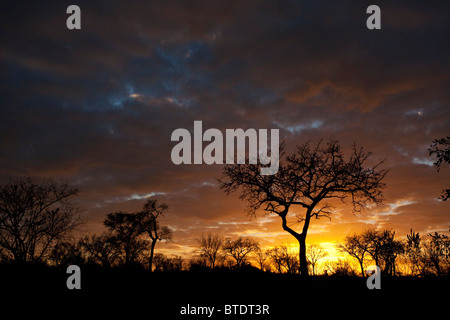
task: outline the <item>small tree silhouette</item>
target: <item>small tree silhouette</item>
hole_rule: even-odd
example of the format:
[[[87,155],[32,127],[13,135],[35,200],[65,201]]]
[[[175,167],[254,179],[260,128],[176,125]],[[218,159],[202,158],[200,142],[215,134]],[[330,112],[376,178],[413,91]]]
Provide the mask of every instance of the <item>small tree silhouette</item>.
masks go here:
[[[144,205],[143,210],[137,214],[141,220],[144,227],[145,232],[150,236],[151,242],[149,262],[149,270],[152,272],[154,251],[157,241],[170,240],[172,237],[172,231],[169,227],[165,226],[160,226],[158,222],[158,218],[164,215],[165,211],[168,211],[168,206],[164,203],[158,204],[157,200],[148,200]]]
[[[117,212],[115,213],[109,213],[104,221],[104,225],[112,232],[117,241],[117,242],[121,249],[122,253],[123,262],[125,266],[130,266],[136,264],[140,255],[147,248],[147,243],[141,237],[145,230],[141,220],[136,213]]]
[[[344,243],[339,245],[339,249],[349,254],[349,255],[357,260],[360,266],[361,272],[361,276],[365,278],[364,265],[364,258],[368,252],[368,248],[369,244],[363,236],[364,235],[355,234],[349,235],[344,238]]]
[[[318,263],[319,260],[327,256],[328,254],[323,248],[323,247],[318,244],[312,244],[307,247],[307,256],[308,262],[312,269],[312,274],[315,275],[316,273],[316,267]]]
[[[421,274],[421,266],[422,254],[421,247],[422,249],[421,242],[421,238],[419,233],[414,233],[411,228],[410,233],[407,235],[407,239],[405,248],[405,252],[406,256],[410,263],[411,271],[412,275]]]
[[[228,255],[232,257],[235,261],[235,267],[238,269],[246,263],[248,259],[248,255],[252,252],[256,251],[259,247],[259,243],[249,238],[240,237],[234,240],[228,238],[224,242],[223,247],[223,251]]]
[[[202,234],[201,238],[197,240],[199,242],[201,255],[206,258],[211,268],[214,268],[221,249],[223,244],[223,237],[217,234],[208,233],[206,234]]]
[[[151,240],[150,246],[149,269],[152,270],[153,262],[154,249],[157,241],[168,240],[171,238],[172,232],[170,228],[165,226],[161,227],[158,222],[158,218],[164,215],[164,212],[169,208],[165,203],[158,204],[157,200],[150,199],[144,205],[142,211],[135,213],[130,213],[120,212],[108,214],[103,224],[111,230],[122,247],[124,252],[125,265],[128,266],[136,262],[140,254],[146,249],[147,245],[146,241],[142,239],[142,234],[148,234]]]
[[[425,245],[425,263],[434,270],[435,274],[439,276],[450,272],[450,266],[449,268],[450,260],[450,239],[447,235],[436,233],[427,235],[431,238],[429,243]]]
[[[283,269],[286,273],[293,274],[299,272],[299,264],[298,255],[292,251],[290,246],[286,245],[280,245],[282,246],[272,248],[267,252],[276,269],[278,273],[283,273]]]
[[[265,271],[270,270],[270,267],[269,267],[267,262],[269,258],[269,253],[268,251],[264,251],[260,248],[258,246],[258,250],[257,248],[254,253],[255,255],[255,259],[259,268],[261,271]]]

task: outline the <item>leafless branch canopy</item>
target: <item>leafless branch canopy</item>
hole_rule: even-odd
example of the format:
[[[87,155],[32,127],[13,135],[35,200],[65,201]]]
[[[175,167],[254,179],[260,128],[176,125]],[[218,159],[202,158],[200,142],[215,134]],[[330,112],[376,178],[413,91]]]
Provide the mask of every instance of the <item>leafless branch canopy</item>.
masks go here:
[[[38,180],[27,177],[14,180],[0,187],[0,246],[5,249],[10,258],[17,262],[34,262],[42,259],[54,241],[61,238],[70,231],[76,228],[81,223],[76,206],[69,199],[77,194],[77,188],[71,186],[66,182],[59,183],[50,179],[44,180]]]
[[[314,146],[309,142],[299,146],[292,154],[286,155],[283,144],[280,151],[280,166],[277,175],[263,176],[259,174],[259,166],[252,164],[233,164],[224,166],[223,177],[219,180],[222,189],[229,193],[240,190],[240,198],[248,202],[248,212],[253,216],[260,207],[268,212],[272,212],[280,216],[284,222],[291,206],[299,206],[307,210],[305,216],[297,216],[297,220],[303,222],[306,227],[302,232],[306,232],[310,218],[330,217],[332,210],[332,205],[326,200],[333,199],[350,199],[354,211],[358,212],[370,204],[382,204],[382,189],[386,186],[382,181],[388,171],[380,168],[384,161],[380,161],[371,167],[366,165],[372,154],[354,146],[350,157],[346,159],[339,143],[332,140],[325,144],[321,142]],[[287,224],[283,224],[284,229],[292,233]]]

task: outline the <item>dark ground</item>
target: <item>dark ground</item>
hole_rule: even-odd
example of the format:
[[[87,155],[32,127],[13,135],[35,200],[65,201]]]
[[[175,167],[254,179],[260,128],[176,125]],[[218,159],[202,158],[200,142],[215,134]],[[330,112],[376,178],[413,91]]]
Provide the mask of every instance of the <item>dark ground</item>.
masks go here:
[[[369,290],[366,286],[366,279],[347,277],[311,277],[307,279],[294,275],[267,274],[256,272],[204,272],[150,273],[140,270],[104,270],[81,268],[81,290],[69,290],[66,286],[67,275],[64,269],[50,269],[43,267],[23,267],[1,266],[0,271],[1,304],[3,310],[11,311],[15,318],[23,319],[30,317],[63,318],[67,316],[79,316],[90,319],[94,317],[120,319],[208,319],[207,315],[180,315],[181,306],[195,306],[214,307],[223,311],[215,312],[210,319],[297,319],[317,317],[322,318],[333,316],[347,316],[351,318],[382,317],[396,317],[416,319],[421,316],[428,318],[448,316],[449,290],[448,292],[449,278],[393,278],[381,277],[381,290]],[[224,315],[224,304],[249,304],[269,305],[269,315]]]

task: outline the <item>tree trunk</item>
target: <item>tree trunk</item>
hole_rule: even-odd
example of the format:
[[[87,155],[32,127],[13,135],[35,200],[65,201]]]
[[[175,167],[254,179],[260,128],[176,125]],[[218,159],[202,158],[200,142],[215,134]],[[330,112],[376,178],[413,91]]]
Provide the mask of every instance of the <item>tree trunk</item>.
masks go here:
[[[298,240],[299,242],[299,252],[300,274],[303,276],[308,276],[308,268],[306,254],[306,237],[302,235],[301,235]]]
[[[152,272],[153,262],[154,250],[156,243],[157,240],[156,239],[152,239],[150,254],[149,261],[149,271]]]
[[[308,264],[306,256],[306,238],[309,226],[311,216],[313,208],[315,207],[315,204],[312,204],[307,210],[303,227],[302,232],[298,238],[300,247],[299,254],[300,270],[300,274],[303,276],[307,277],[308,275]]]
[[[306,254],[306,237],[309,225],[312,209],[313,208],[309,208],[306,214],[305,221],[303,227],[303,231],[301,234],[288,227],[286,217],[288,210],[279,215],[282,219],[282,226],[284,230],[288,232],[296,238],[299,242],[299,262],[300,264],[299,269],[301,276],[308,276],[308,268]]]
[[[360,267],[361,269],[361,273],[362,277],[365,277],[363,262],[363,260],[359,260]]]

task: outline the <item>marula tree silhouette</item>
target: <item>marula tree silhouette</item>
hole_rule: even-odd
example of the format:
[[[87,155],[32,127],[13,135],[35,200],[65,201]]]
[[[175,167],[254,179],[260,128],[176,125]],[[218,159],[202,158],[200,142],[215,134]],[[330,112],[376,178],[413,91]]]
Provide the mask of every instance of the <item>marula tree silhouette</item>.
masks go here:
[[[345,158],[339,142],[331,140],[325,144],[321,142],[314,146],[309,142],[297,147],[296,151],[286,156],[283,144],[280,149],[279,170],[277,174],[264,176],[260,175],[260,164],[229,164],[224,167],[223,177],[219,179],[222,188],[228,193],[241,190],[240,197],[248,202],[248,212],[253,216],[260,207],[270,213],[275,213],[281,218],[282,228],[293,236],[299,242],[299,251],[300,271],[302,275],[308,275],[306,252],[306,238],[312,218],[330,217],[332,213],[332,207],[328,201],[332,199],[350,199],[354,211],[359,211],[371,203],[377,205],[382,203],[382,189],[386,186],[382,181],[388,171],[380,168],[384,161],[380,161],[371,166],[366,166],[366,162],[372,154],[354,146],[348,161]],[[288,219],[293,206],[302,207],[305,211],[303,215],[297,215],[296,220],[304,225],[299,232],[289,226]]]

